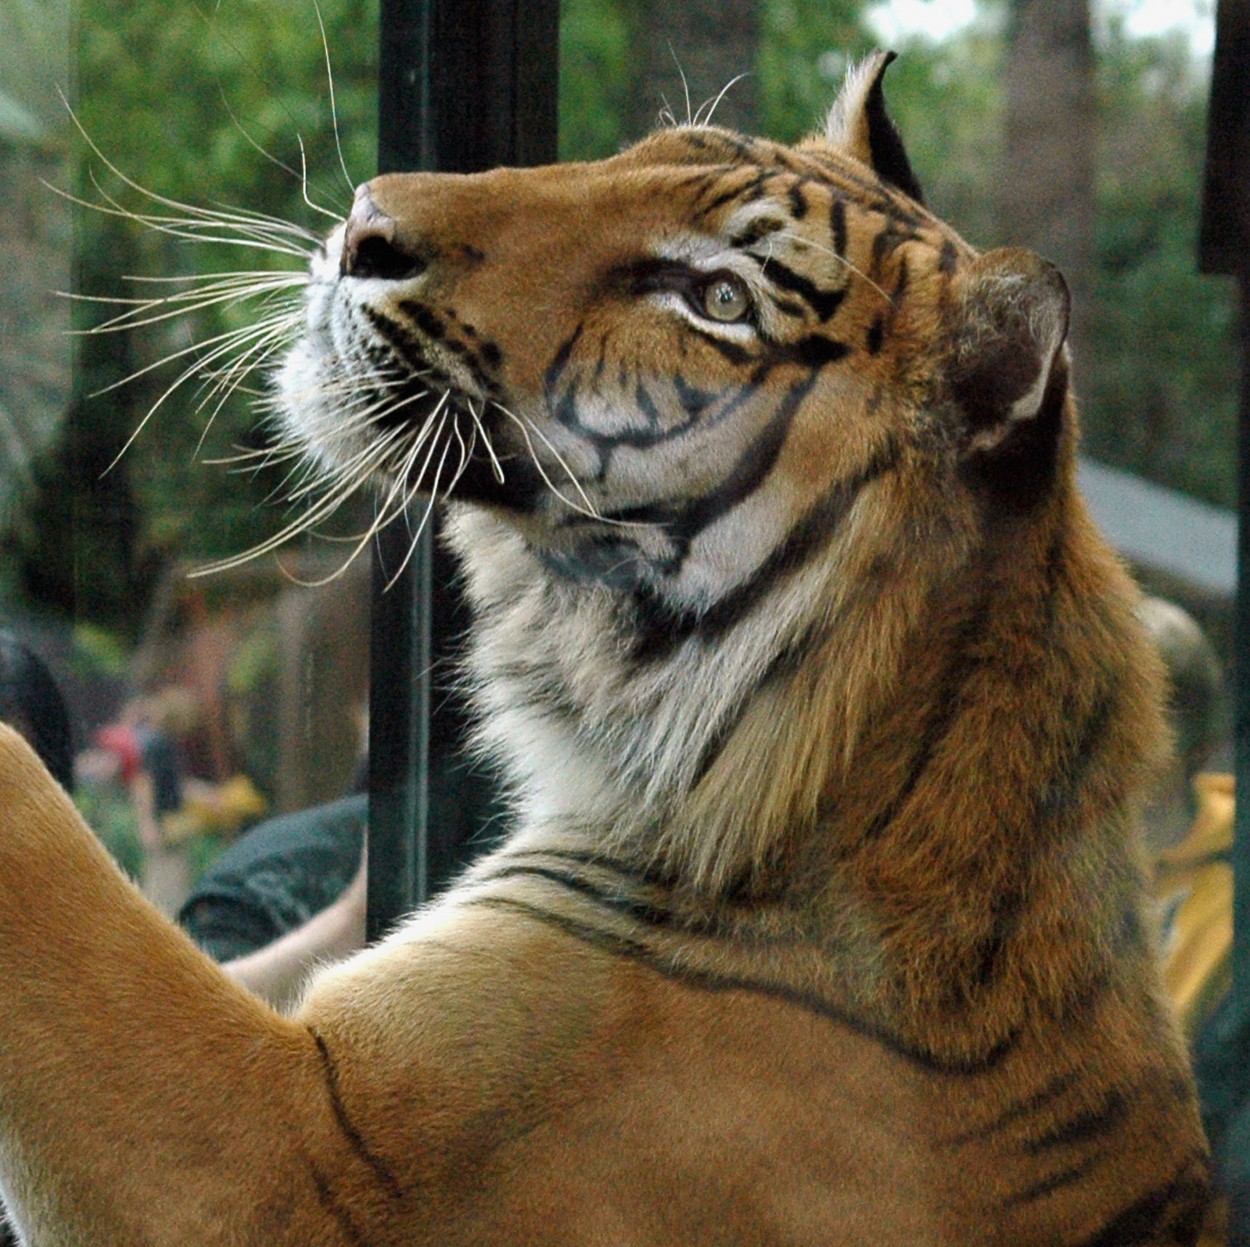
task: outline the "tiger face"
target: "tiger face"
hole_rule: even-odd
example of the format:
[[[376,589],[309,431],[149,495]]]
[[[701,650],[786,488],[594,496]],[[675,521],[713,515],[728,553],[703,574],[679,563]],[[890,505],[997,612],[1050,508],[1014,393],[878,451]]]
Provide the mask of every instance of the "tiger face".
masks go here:
[[[483,504],[523,532],[532,550],[561,575],[647,596],[677,616],[697,615],[751,583],[800,522],[891,472],[920,444],[927,458],[994,449],[1003,428],[1039,410],[1067,326],[1066,292],[1058,275],[1022,252],[981,257],[925,209],[901,148],[875,168],[867,120],[886,125],[880,101],[881,56],[861,69],[824,135],[791,148],[706,127],[667,129],[604,162],[466,175],[382,175],[359,190],[353,210],[313,263],[306,335],[287,360],[279,382],[289,430],[333,475],[374,475],[394,496],[419,492]]]

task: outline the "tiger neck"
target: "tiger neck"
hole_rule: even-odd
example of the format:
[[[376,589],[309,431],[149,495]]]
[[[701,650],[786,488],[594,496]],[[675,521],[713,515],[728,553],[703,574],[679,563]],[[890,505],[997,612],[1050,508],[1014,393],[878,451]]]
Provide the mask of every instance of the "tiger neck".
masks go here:
[[[708,896],[749,894],[765,880],[811,894],[825,881],[915,910],[930,887],[932,904],[948,908],[963,895],[978,903],[1030,854],[1050,843],[1125,823],[1143,741],[1158,722],[1151,696],[1127,697],[1124,676],[1139,660],[1132,643],[1131,591],[1113,561],[1084,530],[1083,514],[1074,500],[1057,505],[1022,545],[1017,533],[961,567],[967,587],[958,594],[882,563],[848,578],[842,565],[808,596],[822,607],[823,627],[810,610],[769,612],[769,600],[716,631],[659,627],[646,602],[607,587],[568,583],[542,564],[509,527],[475,514],[455,542],[468,560],[477,617],[472,657],[486,748],[503,757],[516,784],[522,823],[596,845]],[[1047,711],[1059,689],[1069,712],[1058,722]],[[1104,613],[1093,632],[1083,622],[1093,609]]]

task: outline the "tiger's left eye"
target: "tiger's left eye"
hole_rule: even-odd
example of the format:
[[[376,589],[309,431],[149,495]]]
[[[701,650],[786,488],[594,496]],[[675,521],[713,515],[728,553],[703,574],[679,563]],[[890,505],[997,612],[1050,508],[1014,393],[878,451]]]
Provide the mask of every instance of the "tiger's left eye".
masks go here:
[[[725,324],[744,320],[751,310],[751,299],[745,283],[736,274],[724,273],[716,276],[703,286],[701,298],[703,311],[711,319]]]

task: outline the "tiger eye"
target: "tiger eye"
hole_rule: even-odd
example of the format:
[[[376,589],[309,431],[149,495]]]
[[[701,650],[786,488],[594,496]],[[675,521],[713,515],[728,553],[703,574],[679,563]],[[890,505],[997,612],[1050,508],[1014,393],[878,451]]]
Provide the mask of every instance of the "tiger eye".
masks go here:
[[[703,308],[708,317],[714,320],[728,323],[742,320],[750,311],[751,303],[746,286],[740,278],[731,274],[722,274],[709,282],[703,289]]]

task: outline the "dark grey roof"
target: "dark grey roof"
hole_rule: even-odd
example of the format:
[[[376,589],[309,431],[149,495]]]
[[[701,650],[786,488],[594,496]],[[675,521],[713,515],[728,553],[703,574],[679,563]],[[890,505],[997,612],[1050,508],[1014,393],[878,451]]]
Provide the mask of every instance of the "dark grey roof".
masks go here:
[[[1176,577],[1202,591],[1231,599],[1236,590],[1237,523],[1235,513],[1200,501],[1119,470],[1082,460],[1078,467],[1078,482],[1096,522],[1118,551],[1131,562]]]

